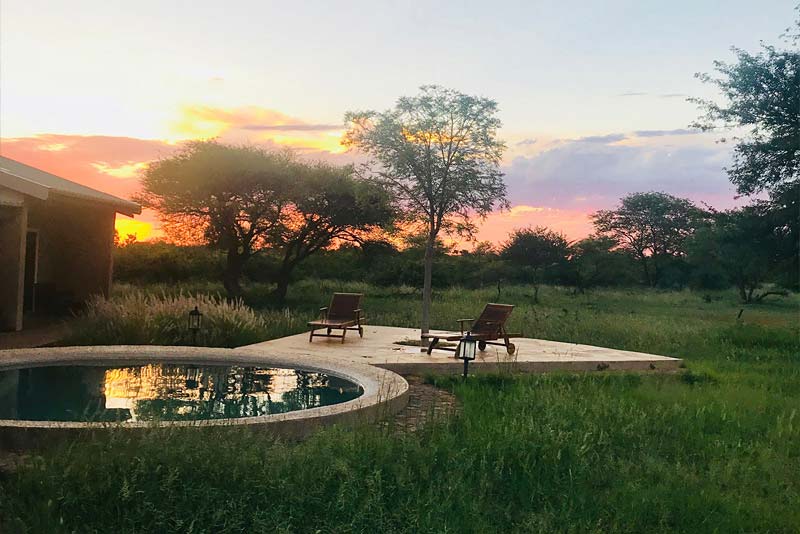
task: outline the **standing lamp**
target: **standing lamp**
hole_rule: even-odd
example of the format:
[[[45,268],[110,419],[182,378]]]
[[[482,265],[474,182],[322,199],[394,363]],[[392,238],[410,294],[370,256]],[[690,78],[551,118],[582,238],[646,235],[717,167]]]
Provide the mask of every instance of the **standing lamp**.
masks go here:
[[[197,306],[195,306],[194,309],[189,312],[189,316],[188,327],[191,330],[192,334],[193,345],[197,345],[197,339],[198,333],[202,325],[202,320],[203,314],[199,310]]]
[[[468,375],[468,363],[476,358],[476,350],[477,340],[470,334],[472,333],[468,331],[462,338],[460,341],[456,351],[456,358],[464,360],[464,367],[463,376],[465,380]]]

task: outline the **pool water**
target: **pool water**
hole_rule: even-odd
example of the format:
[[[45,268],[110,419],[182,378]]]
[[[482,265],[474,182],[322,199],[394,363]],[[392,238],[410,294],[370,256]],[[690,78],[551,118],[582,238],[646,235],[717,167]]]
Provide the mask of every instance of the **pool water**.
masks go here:
[[[48,366],[5,371],[0,372],[0,419],[47,421],[108,422],[141,421],[174,421],[252,417],[301,410],[345,402],[363,395],[363,389],[357,384],[328,374],[291,369],[238,366],[221,366],[154,363],[134,366]]]

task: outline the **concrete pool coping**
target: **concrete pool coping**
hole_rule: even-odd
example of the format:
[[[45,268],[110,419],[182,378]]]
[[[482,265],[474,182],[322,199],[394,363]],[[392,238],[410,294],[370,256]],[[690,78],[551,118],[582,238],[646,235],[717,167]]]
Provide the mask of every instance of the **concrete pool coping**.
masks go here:
[[[102,364],[120,366],[148,363],[164,363],[210,365],[242,365],[287,368],[323,373],[354,382],[363,388],[364,393],[356,399],[337,404],[277,414],[251,417],[193,421],[172,421],[156,422],[138,421],[114,423],[13,420],[0,420],[0,448],[16,448],[41,439],[55,438],[57,433],[66,436],[112,428],[141,429],[160,427],[190,427],[205,428],[231,426],[242,426],[262,430],[287,438],[301,438],[317,427],[343,423],[371,422],[401,410],[406,405],[409,386],[405,379],[393,372],[361,363],[343,362],[313,356],[300,359],[293,355],[282,355],[263,350],[244,350],[196,347],[130,346],[83,346],[50,348],[0,350],[0,371],[56,365],[79,365],[88,366]]]
[[[237,351],[267,350],[277,354],[292,355],[299,358],[322,358],[337,365],[349,363],[365,363],[404,375],[423,374],[458,374],[463,372],[463,362],[455,359],[453,352],[435,349],[430,356],[420,351],[419,347],[400,344],[420,340],[420,329],[366,325],[363,339],[356,335],[348,336],[343,343],[337,338],[316,338],[309,343],[307,332],[237,348]],[[682,359],[671,357],[579,344],[528,338],[513,338],[513,342],[517,348],[515,355],[509,357],[504,348],[490,345],[485,352],[478,352],[476,360],[470,363],[470,373],[522,372],[529,373],[560,371],[674,371],[682,366]]]
[[[158,427],[218,428],[228,426],[247,427],[289,438],[303,438],[321,426],[372,422],[398,412],[407,405],[409,385],[401,375],[458,374],[463,370],[462,362],[454,359],[452,351],[434,350],[430,356],[420,351],[420,347],[404,345],[420,338],[420,329],[382,326],[365,326],[364,339],[354,335],[345,339],[319,338],[310,343],[307,332],[233,349],[197,347],[131,346],[89,346],[0,350],[0,371],[21,368],[65,364],[76,365],[161,363],[230,364],[291,368],[321,372],[358,383],[365,390],[362,396],[340,404],[256,417],[195,421],[103,423],[0,420],[0,449],[25,448],[40,442],[65,437],[79,437],[91,432],[119,428],[131,430]],[[665,372],[678,370],[684,363],[678,358],[593,346],[528,338],[515,338],[516,352],[512,357],[502,348],[491,346],[470,364],[470,373],[522,372],[535,373],[559,371],[577,372],[624,371]]]

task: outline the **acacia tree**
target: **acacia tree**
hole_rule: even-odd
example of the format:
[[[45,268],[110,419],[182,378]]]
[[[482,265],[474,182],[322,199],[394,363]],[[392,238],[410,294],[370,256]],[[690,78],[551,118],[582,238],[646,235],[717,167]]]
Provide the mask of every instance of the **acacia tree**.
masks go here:
[[[656,286],[661,277],[665,261],[670,258],[680,257],[685,254],[684,242],[694,231],[705,213],[687,199],[680,198],[661,192],[632,193],[622,198],[619,208],[612,210],[601,210],[592,215],[593,223],[598,235],[612,237],[618,244],[620,248],[633,254],[641,265],[645,282],[651,286]]]
[[[429,331],[434,249],[439,232],[469,235],[474,231],[473,216],[484,217],[496,207],[507,207],[506,190],[499,167],[505,145],[495,137],[501,124],[497,116],[497,103],[489,99],[469,95],[436,86],[423,86],[417,96],[400,98],[393,109],[382,112],[348,112],[345,117],[348,127],[344,141],[344,145],[358,149],[373,159],[367,169],[372,180],[390,191],[406,222],[423,226],[426,239],[424,266],[421,330],[425,333]]]
[[[393,213],[385,191],[374,184],[354,179],[351,167],[337,167],[321,163],[308,163],[296,160],[290,153],[274,152],[251,146],[231,146],[212,141],[191,142],[176,155],[151,164],[145,172],[142,181],[144,192],[138,197],[143,206],[156,210],[170,235],[183,241],[203,242],[226,251],[226,266],[222,278],[229,298],[239,298],[242,293],[240,282],[245,262],[258,252],[269,250],[281,258],[279,267],[274,275],[276,303],[281,303],[285,297],[293,269],[310,255],[333,244],[337,240],[353,240],[391,221]]]
[[[312,254],[331,245],[335,241],[350,241],[359,242],[374,238],[375,234],[392,223],[394,214],[387,191],[375,184],[354,178],[351,167],[337,167],[322,163],[305,165],[296,177],[287,214],[271,244],[281,257],[275,278],[276,286],[274,295],[279,303],[284,300],[293,270],[299,263]]]
[[[143,206],[156,211],[168,234],[180,242],[200,241],[225,251],[226,255],[223,283],[229,298],[239,298],[242,293],[240,283],[243,268],[247,260],[271,241],[281,224],[290,196],[292,157],[287,153],[277,153],[250,146],[232,146],[213,141],[194,141],[188,143],[176,154],[150,164],[141,177],[143,192],[136,198]]]
[[[543,227],[516,229],[511,233],[507,242],[503,244],[501,251],[501,257],[516,265],[525,269],[534,288],[534,303],[539,303],[538,294],[544,272],[550,268],[561,266],[566,263],[569,253],[569,244],[563,234],[558,233]]]

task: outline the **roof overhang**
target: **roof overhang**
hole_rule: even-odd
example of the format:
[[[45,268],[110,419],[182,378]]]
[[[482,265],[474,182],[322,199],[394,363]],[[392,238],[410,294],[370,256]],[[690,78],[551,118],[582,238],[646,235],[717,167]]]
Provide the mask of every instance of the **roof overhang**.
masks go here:
[[[54,196],[76,199],[88,202],[109,206],[117,212],[131,217],[141,213],[141,206],[136,203],[96,190],[6,158],[2,158],[0,163],[9,162],[14,164],[0,165],[0,185],[24,195],[46,201]],[[56,187],[50,184],[68,184],[68,186]],[[29,176],[22,175],[27,169]],[[41,183],[48,179],[51,183]]]

